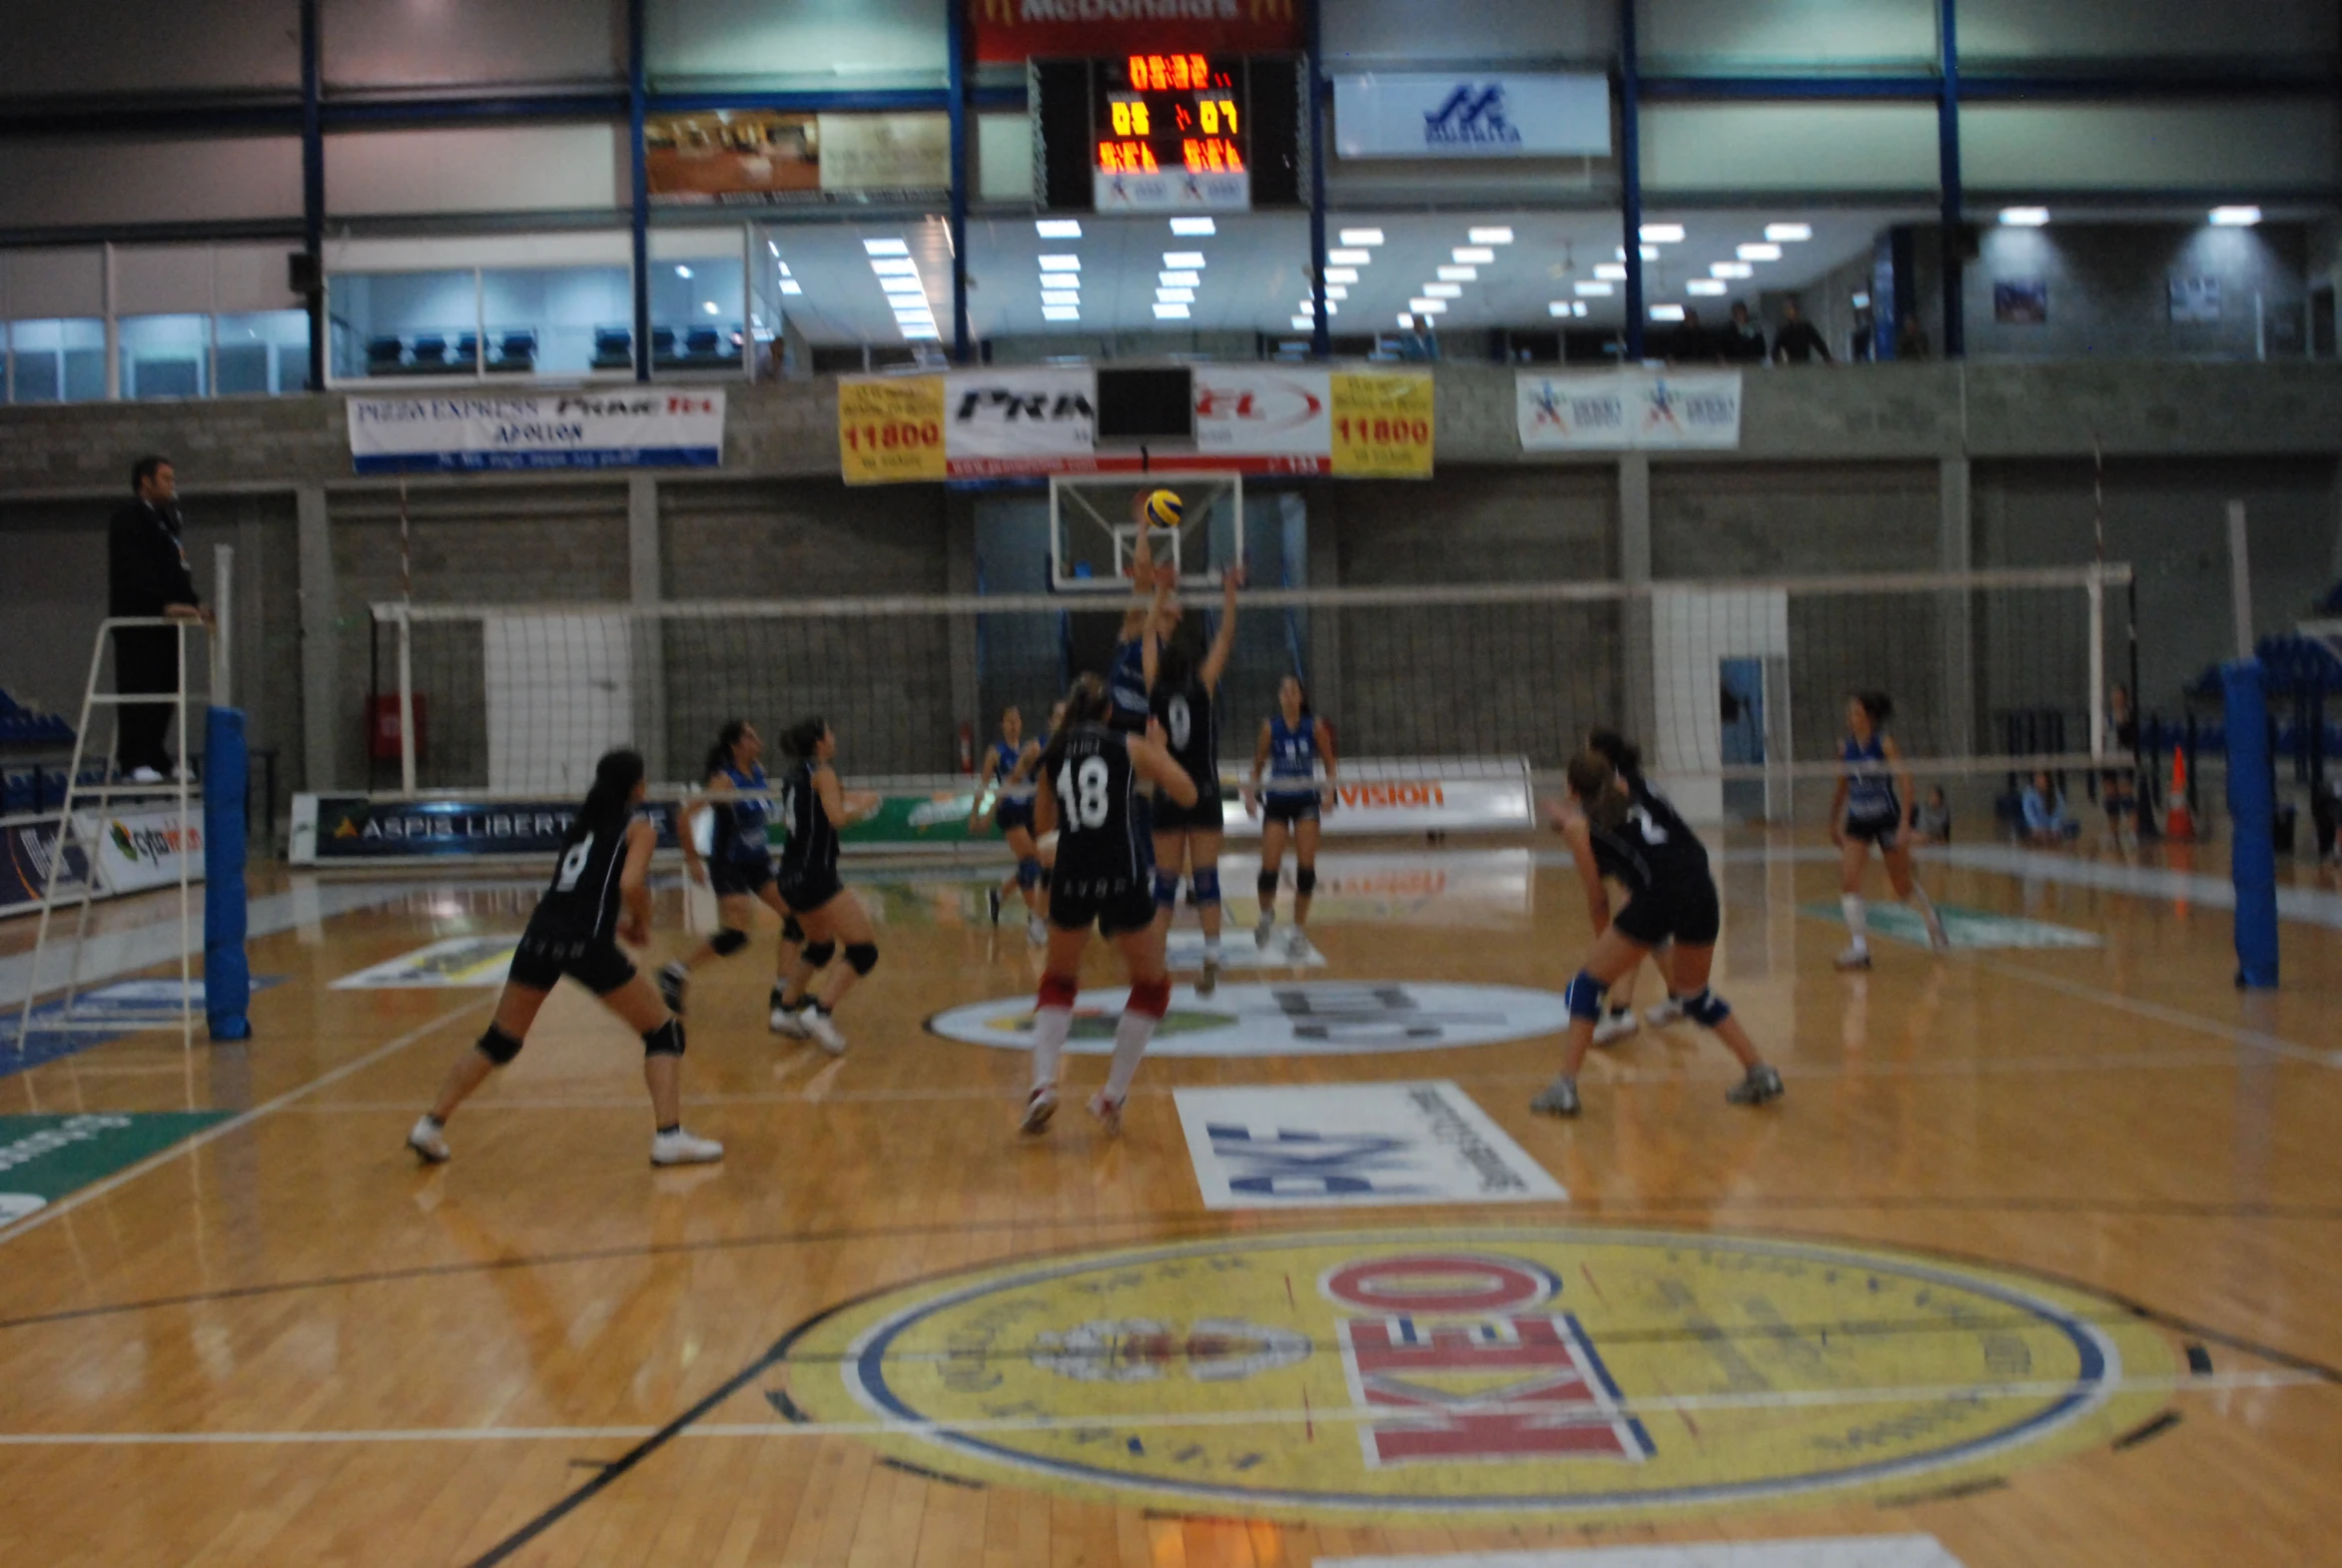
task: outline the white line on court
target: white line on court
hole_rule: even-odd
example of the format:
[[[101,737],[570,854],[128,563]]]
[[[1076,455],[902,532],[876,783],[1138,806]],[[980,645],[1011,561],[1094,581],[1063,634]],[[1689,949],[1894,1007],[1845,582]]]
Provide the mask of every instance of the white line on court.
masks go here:
[[[309,1095],[348,1078],[421,1040],[457,1018],[492,1004],[493,998],[481,997],[467,1002],[347,1063],[273,1099],[188,1138],[111,1176],[45,1206],[0,1229],[1,1246],[169,1163],[276,1112],[291,1107]]]
[[[1964,960],[1995,975],[2018,980],[2082,1001],[2092,1002],[2142,1019],[2222,1039],[2238,1046],[2325,1068],[2342,1068],[2342,1051],[2319,1050],[2297,1044],[2271,1034],[2211,1020],[2160,1004],[2092,987],[2002,961],[1971,954]]]
[[[2188,1394],[2281,1389],[2328,1384],[2332,1379],[2311,1371],[2272,1370],[2116,1378],[2085,1383],[2067,1380],[1829,1389],[1779,1389],[1754,1392],[1642,1397],[1618,1400],[1611,1408],[1624,1416],[1743,1409],[1794,1409],[1952,1401],[1964,1403],[2060,1399],[2080,1390],[2095,1394]],[[1119,1431],[1264,1425],[1347,1424],[1424,1418],[1424,1411],[1379,1406],[1027,1416],[946,1421],[754,1422],[693,1424],[682,1429],[681,1436],[711,1438],[943,1437],[962,1434],[1060,1432],[1111,1427]],[[608,1426],[459,1427],[220,1432],[117,1432],[0,1433],[0,1447],[230,1445],[307,1445],[390,1442],[640,1441],[664,1428],[646,1425]],[[1474,1416],[1516,1413],[1552,1417],[1553,1406],[1493,1401],[1471,1405]]]

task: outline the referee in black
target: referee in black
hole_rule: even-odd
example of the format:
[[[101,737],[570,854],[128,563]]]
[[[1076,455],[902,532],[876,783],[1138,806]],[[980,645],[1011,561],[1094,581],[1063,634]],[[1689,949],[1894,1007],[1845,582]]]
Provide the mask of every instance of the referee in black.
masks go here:
[[[204,606],[192,580],[182,539],[183,523],[177,507],[174,466],[167,456],[150,455],[139,458],[131,469],[135,499],[112,514],[109,530],[109,615],[113,617],[168,618],[212,622],[212,612]],[[171,627],[134,627],[115,630],[116,688],[121,695],[172,695],[179,689],[179,630]],[[174,709],[170,702],[144,702],[117,707],[116,774],[142,784],[163,782],[174,771],[175,763],[165,744]]]

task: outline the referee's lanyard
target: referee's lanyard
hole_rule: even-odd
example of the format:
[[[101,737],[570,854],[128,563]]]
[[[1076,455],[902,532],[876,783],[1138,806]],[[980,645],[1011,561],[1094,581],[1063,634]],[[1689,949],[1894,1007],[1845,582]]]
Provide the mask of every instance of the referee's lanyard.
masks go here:
[[[181,535],[172,525],[172,518],[150,500],[143,503],[154,519],[159,530],[163,532],[177,554],[183,572],[191,572]]]

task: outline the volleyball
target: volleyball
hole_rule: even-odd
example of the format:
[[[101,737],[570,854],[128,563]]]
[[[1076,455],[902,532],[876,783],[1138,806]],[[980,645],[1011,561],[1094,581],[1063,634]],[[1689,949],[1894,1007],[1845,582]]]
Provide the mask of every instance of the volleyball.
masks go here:
[[[1148,521],[1159,526],[1175,528],[1180,525],[1183,514],[1183,502],[1176,492],[1167,489],[1157,489],[1146,496],[1145,511]]]

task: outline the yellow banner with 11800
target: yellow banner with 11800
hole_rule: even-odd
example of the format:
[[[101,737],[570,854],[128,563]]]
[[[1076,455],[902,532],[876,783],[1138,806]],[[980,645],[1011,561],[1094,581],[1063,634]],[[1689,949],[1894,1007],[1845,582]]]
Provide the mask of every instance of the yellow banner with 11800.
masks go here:
[[[1376,374],[1335,372],[1330,377],[1331,447],[1330,470],[1336,476],[1430,477],[1433,470],[1433,378],[1424,374]]]
[[[946,477],[944,421],[945,384],[939,376],[903,378],[847,379],[839,385],[839,432],[842,476],[848,484],[940,480]]]

